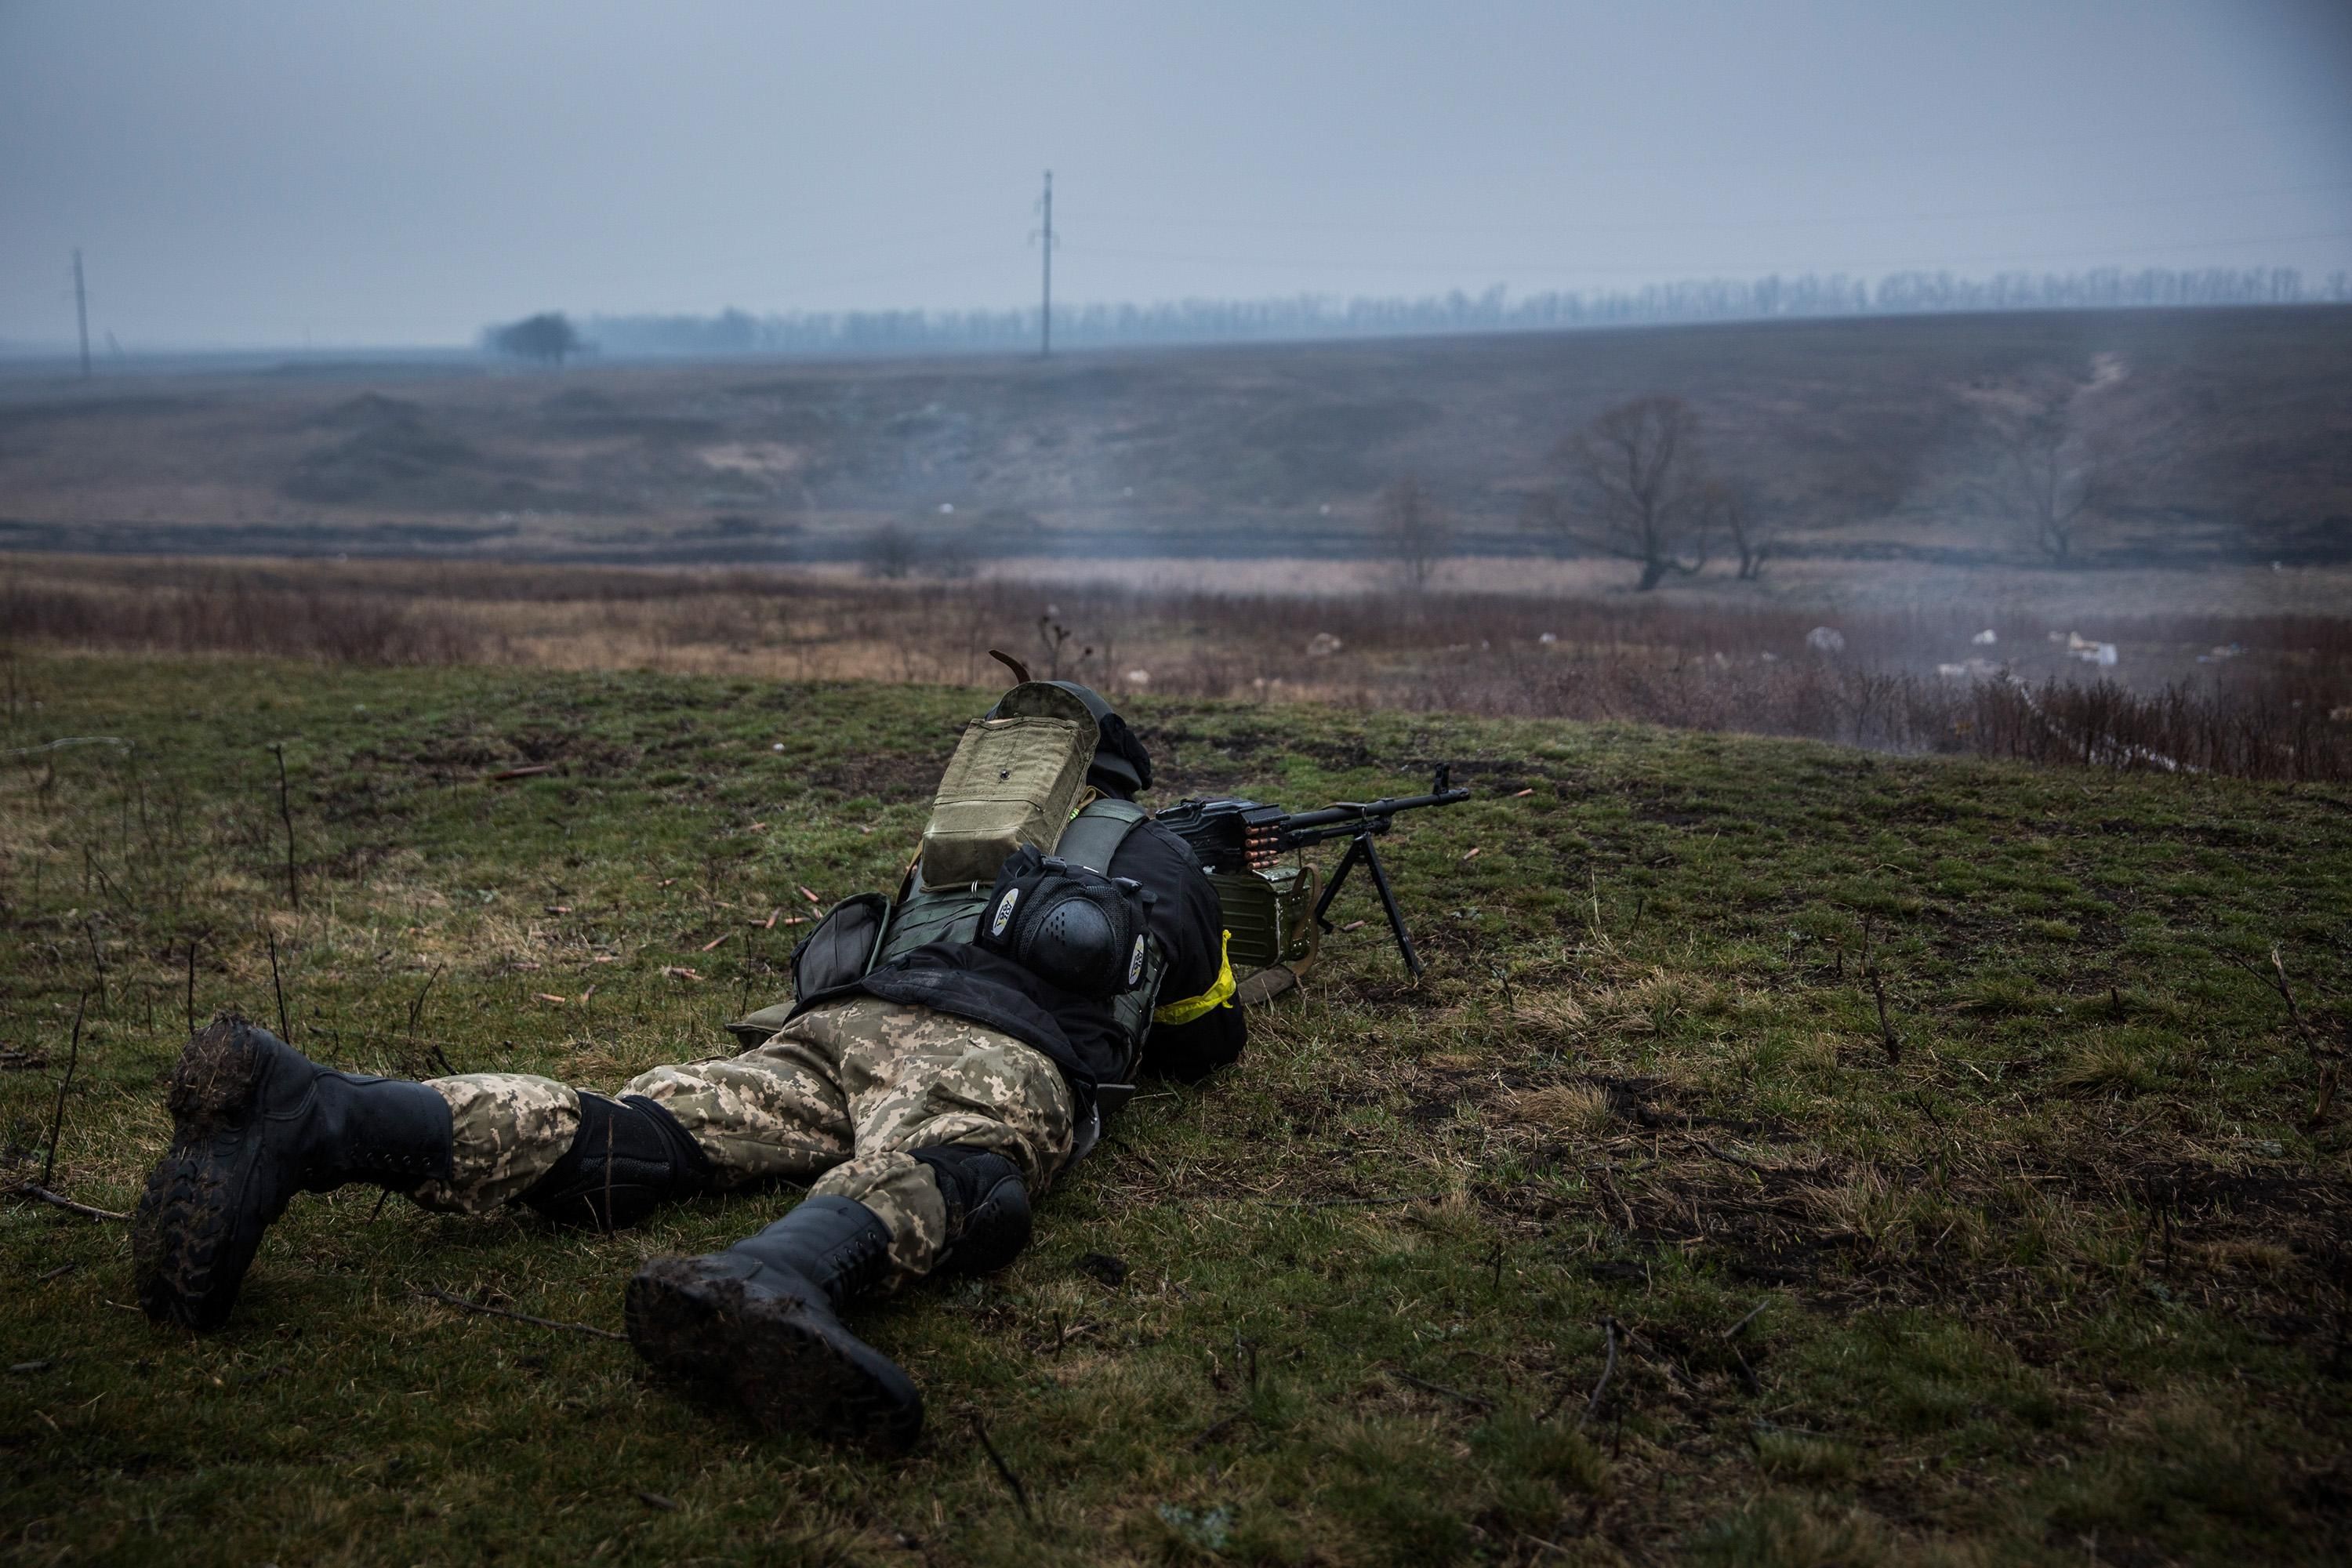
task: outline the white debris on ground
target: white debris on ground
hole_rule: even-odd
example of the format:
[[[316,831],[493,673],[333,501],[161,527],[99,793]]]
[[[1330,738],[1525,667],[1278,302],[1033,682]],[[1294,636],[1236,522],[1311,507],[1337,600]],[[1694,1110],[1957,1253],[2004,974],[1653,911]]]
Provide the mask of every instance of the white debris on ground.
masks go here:
[[[1150,686],[1151,678],[1148,670],[1139,668],[1127,671],[1125,677],[1127,683],[1133,687],[1142,688]]]
[[[1550,632],[1547,632],[1540,635],[1538,640],[1542,645],[1549,646],[1557,644],[1559,639],[1556,634]]]
[[[1994,646],[1998,643],[1997,634],[1993,629],[1988,628],[1979,632],[1970,639],[1973,645],[1986,647]]]
[[[1817,626],[1809,632],[1805,639],[1807,647],[1814,651],[1824,654],[1833,654],[1843,651],[1845,647],[1845,639],[1838,630],[1825,626]]]
[[[2200,664],[2219,662],[2241,656],[2243,652],[2242,645],[2234,642],[2229,645],[2213,647],[2209,653],[2199,655],[2196,661]]]
[[[2102,668],[2112,668],[2120,661],[2116,645],[2084,637],[2078,633],[2053,631],[2047,636],[2053,645],[2063,645],[2070,655],[2084,662]]]
[[[1986,679],[2000,674],[2002,667],[1994,661],[1979,658],[1971,658],[1959,663],[1939,663],[1937,667],[1937,676],[1948,679]]]
[[[1342,640],[1332,634],[1324,632],[1316,634],[1307,646],[1306,652],[1309,658],[1327,658],[1340,652],[1344,646]]]

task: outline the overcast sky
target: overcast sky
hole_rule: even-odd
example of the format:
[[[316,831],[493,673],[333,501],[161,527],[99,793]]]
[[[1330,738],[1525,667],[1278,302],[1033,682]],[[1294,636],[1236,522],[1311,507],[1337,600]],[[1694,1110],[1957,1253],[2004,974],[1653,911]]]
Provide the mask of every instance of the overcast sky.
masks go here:
[[[201,1],[0,0],[0,342],[64,343],[73,334],[70,251],[86,249],[93,337],[126,347],[460,343],[486,322],[547,307],[598,311],[1010,306],[1034,301],[1039,174],[1055,172],[1058,298],[1092,300],[1613,288],[1662,279],[1813,270],[2077,270],[2101,265],[2352,267],[2352,5],[2338,0],[1968,0],[1856,4],[499,4],[492,0]]]

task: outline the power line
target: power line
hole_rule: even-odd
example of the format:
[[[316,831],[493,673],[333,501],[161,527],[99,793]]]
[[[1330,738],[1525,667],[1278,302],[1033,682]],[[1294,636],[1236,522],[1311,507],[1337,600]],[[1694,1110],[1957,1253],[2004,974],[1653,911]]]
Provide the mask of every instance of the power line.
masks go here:
[[[1053,201],[1052,173],[1048,169],[1044,175],[1044,190],[1041,205],[1043,217],[1041,229],[1032,236],[1033,239],[1040,239],[1043,260],[1043,286],[1041,308],[1041,358],[1050,358],[1052,304],[1051,293],[1052,273],[1051,261],[1056,240],[1053,226]]]
[[[73,253],[73,268],[79,342],[80,374],[85,380],[92,374],[89,339],[84,278],[81,251],[78,247]]]

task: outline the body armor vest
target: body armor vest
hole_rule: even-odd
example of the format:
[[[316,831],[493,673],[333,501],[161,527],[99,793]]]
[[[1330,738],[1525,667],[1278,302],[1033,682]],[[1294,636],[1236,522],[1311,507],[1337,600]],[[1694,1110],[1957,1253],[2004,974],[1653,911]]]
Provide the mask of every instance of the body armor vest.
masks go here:
[[[909,871],[904,890],[892,909],[870,967],[879,967],[903,954],[932,942],[970,943],[976,938],[987,911],[992,882],[982,881],[938,888],[923,884],[919,866]],[[1125,1066],[1118,1083],[1102,1083],[1097,1091],[1113,1110],[1133,1094],[1133,1075],[1140,1058],[1168,960],[1156,940],[1147,941],[1143,974],[1138,984],[1108,1000],[1124,1049]],[[1105,798],[1088,804],[1066,825],[1053,851],[1056,857],[1106,875],[1112,858],[1127,837],[1148,814],[1133,802]]]

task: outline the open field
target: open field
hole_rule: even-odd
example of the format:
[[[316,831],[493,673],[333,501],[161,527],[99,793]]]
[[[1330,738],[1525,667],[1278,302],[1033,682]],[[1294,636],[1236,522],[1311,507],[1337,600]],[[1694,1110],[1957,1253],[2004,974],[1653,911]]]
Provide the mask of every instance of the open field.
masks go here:
[[[1711,595],[1562,596],[1527,591],[1248,592],[1219,583],[1150,588],[1113,581],[880,583],[807,569],[730,572],[320,562],[220,564],[28,555],[0,559],[0,624],[26,646],[187,654],[258,654],[367,664],[491,662],[569,669],[646,669],[767,679],[854,679],[982,685],[1000,675],[992,647],[1110,691],[1665,724],[2064,763],[2194,769],[2281,779],[2352,780],[2352,622],[2326,594],[2309,594],[2309,613],[2235,614],[2178,602],[2126,610],[1944,600],[1831,610],[1773,597]],[[2352,586],[2352,574],[2307,567],[2263,578]],[[1826,654],[1808,642],[1825,620],[1841,645]]]
[[[2346,561],[2352,537],[2352,307],[2137,311],[1802,321],[1478,338],[1076,354],[1063,359],[583,366],[559,374],[365,365],[253,374],[0,382],[0,546],[105,552],[374,555],[727,564],[853,560],[884,525],[909,531],[929,560],[1362,556],[1377,490],[1410,472],[1456,516],[1466,554],[1525,554],[1528,498],[1554,481],[1553,447],[1612,404],[1657,391],[1690,401],[1715,468],[1769,500],[1782,557],[1993,567],[2020,559],[2012,530],[1969,507],[1964,485],[1987,461],[1972,423],[1985,396],[2043,374],[2114,382],[2144,440],[2106,487],[2112,521],[2084,534],[2088,560],[2191,567]]]
[[[1335,935],[1304,994],[1255,1016],[1246,1061],[1199,1087],[1158,1086],[1042,1206],[1040,1245],[999,1278],[908,1294],[872,1319],[874,1338],[924,1382],[936,1437],[888,1468],[758,1433],[646,1379],[625,1345],[457,1310],[427,1291],[610,1331],[638,1258],[722,1245],[772,1218],[789,1193],[711,1197],[617,1237],[434,1217],[359,1191],[303,1202],[270,1238],[228,1331],[192,1342],[129,1311],[125,1227],[14,1198],[0,1208],[5,1554],[10,1561],[1043,1563],[2340,1563],[2352,1540],[2352,1171],[2341,1086],[2352,974],[2352,799],[2341,786],[2048,769],[1611,725],[1137,695],[1130,703],[1177,793],[1248,791],[1301,805],[1375,792],[1453,760],[1479,797],[1401,826],[1391,859],[1432,972],[1412,990],[1371,928]],[[123,741],[8,757],[0,777],[0,1108],[7,1172],[122,1210],[165,1134],[158,1083],[191,1017],[236,1005],[341,1066],[419,1073],[515,1067],[607,1086],[652,1063],[716,1047],[722,1020],[777,995],[796,910],[891,879],[973,691],[700,675],[35,654],[12,661],[1,748],[91,735]],[[1025,1502],[969,1438],[982,1423]]]

